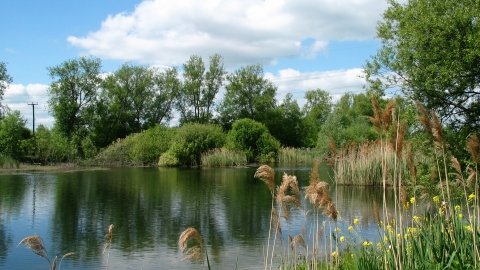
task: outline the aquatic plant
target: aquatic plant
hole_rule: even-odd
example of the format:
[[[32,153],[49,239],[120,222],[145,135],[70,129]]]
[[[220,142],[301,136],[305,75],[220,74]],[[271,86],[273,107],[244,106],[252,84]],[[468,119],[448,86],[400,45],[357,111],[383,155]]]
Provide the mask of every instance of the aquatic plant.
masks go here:
[[[52,263],[50,260],[47,251],[44,245],[43,240],[39,235],[35,235],[33,236],[29,236],[21,240],[17,246],[23,244],[28,248],[32,249],[33,252],[37,255],[46,259],[50,266],[50,270],[55,270],[56,268],[58,255],[57,257],[56,255]],[[70,252],[63,255],[60,261],[59,268],[59,270],[61,269],[61,264],[64,258],[65,258],[77,255],[76,254],[72,252]]]

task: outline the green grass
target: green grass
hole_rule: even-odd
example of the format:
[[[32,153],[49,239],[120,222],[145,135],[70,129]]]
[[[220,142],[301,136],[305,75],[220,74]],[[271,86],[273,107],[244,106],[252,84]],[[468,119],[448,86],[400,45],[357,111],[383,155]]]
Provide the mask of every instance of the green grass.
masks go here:
[[[317,159],[322,159],[324,155],[314,149],[308,148],[297,148],[283,147],[278,151],[277,162],[280,163],[292,164],[303,163],[313,163]]]
[[[234,151],[223,148],[217,148],[202,154],[201,159],[201,165],[204,166],[214,167],[231,166],[239,166],[247,164],[247,158],[245,154],[239,151]]]

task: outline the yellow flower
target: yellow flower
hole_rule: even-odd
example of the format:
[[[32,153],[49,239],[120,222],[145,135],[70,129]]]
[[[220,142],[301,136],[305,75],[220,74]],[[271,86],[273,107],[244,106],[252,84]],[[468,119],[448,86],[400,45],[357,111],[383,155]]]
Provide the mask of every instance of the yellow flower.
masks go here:
[[[387,229],[390,233],[394,233],[392,232],[394,231],[392,226],[391,225],[387,225]]]
[[[352,258],[354,258],[354,254],[352,252],[351,257]]]
[[[404,207],[407,211],[410,207],[410,203],[408,202],[406,202],[404,206]]]
[[[465,230],[466,229],[470,231],[472,231],[472,227],[469,225],[465,226]]]
[[[468,196],[468,201],[471,202],[475,200],[475,196],[473,193]]]
[[[461,219],[463,219],[463,214],[458,214],[458,217]]]
[[[340,239],[341,242],[345,242],[345,237],[343,236],[341,236]]]
[[[420,221],[420,217],[416,216],[413,216],[413,220],[416,222],[419,222]]]
[[[373,243],[368,241],[364,241],[363,244],[363,246],[368,247],[372,245]]]
[[[410,198],[410,203],[413,204],[415,203],[415,197],[411,197],[413,198]]]
[[[439,203],[439,197],[438,196],[434,196],[433,198],[433,202],[438,203]]]
[[[353,221],[353,222],[356,226],[359,222],[359,220],[355,218]]]
[[[336,226],[335,231],[336,233],[340,233],[341,231],[341,229],[337,227]]]
[[[349,226],[348,229],[351,233],[354,229],[353,226]]]
[[[461,206],[460,205],[456,205],[455,208],[456,211],[460,211],[461,210]]]
[[[337,257],[338,255],[337,251],[333,251],[335,252],[332,252],[331,256],[332,254],[332,257]]]
[[[395,219],[393,219],[389,222],[393,225],[397,224],[396,223]]]
[[[380,249],[382,248],[382,245],[379,241],[377,244],[377,248]]]

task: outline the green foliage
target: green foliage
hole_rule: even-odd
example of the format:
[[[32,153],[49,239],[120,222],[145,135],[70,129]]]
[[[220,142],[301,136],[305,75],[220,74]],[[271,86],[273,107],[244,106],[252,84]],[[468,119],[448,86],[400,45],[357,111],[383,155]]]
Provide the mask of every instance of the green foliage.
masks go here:
[[[288,163],[292,164],[301,163],[312,163],[316,160],[322,160],[324,156],[322,153],[314,149],[306,148],[297,148],[283,147],[279,149],[277,159],[278,163]]]
[[[247,158],[245,154],[239,151],[234,151],[223,148],[217,148],[202,154],[201,161],[201,166],[234,166],[245,165],[247,162]]]
[[[377,27],[377,37],[381,40],[382,46],[374,57],[365,64],[366,77],[371,89],[381,92],[389,88],[399,88],[411,99],[418,100],[426,106],[428,110],[433,109],[445,123],[449,123],[456,129],[466,127],[471,131],[479,128],[480,122],[480,93],[478,89],[480,82],[480,70],[478,64],[480,60],[480,22],[478,18],[480,7],[480,2],[476,0],[450,0],[446,1],[412,0],[402,4],[392,0]]]
[[[183,65],[183,84],[180,89],[180,93],[177,100],[177,107],[180,113],[180,122],[183,123],[191,122],[204,123],[209,123],[212,117],[212,112],[214,105],[214,100],[215,96],[223,85],[226,72],[223,63],[223,59],[220,55],[216,54],[210,57],[210,63],[208,71],[205,72],[205,66],[203,60],[200,56],[194,55]]]
[[[12,77],[8,74],[7,70],[6,65],[4,62],[0,62],[0,100],[2,99],[5,91],[8,87],[13,81]],[[0,106],[1,107],[2,107],[1,103]]]
[[[93,159],[93,163],[100,165],[115,166],[134,165],[130,157],[130,154],[135,142],[135,137],[139,134],[132,134],[123,139],[118,139],[106,148],[101,150]]]
[[[0,152],[4,155],[18,160],[22,158],[23,154],[23,150],[21,146],[21,142],[30,138],[31,134],[29,130],[25,127],[26,120],[22,118],[19,111],[12,111],[14,112],[9,112],[1,119],[0,126]]]
[[[71,144],[68,138],[62,135],[59,131],[55,130],[51,130],[43,125],[39,125],[36,130],[35,137],[35,159],[41,163],[60,162],[65,162],[74,161],[77,151],[75,146]]]
[[[49,87],[48,91],[50,98],[48,102],[50,110],[55,120],[55,125],[62,134],[68,137],[77,132],[83,139],[86,127],[90,124],[96,97],[101,81],[101,60],[96,58],[81,57],[77,59],[68,60],[56,66],[48,67],[50,77],[54,80]]]
[[[265,125],[251,119],[246,118],[234,122],[232,128],[227,135],[227,144],[226,142],[227,149],[234,150],[239,150],[245,153],[249,162],[257,160],[262,160],[266,162],[274,161],[279,148],[280,148],[280,144],[268,131]]]
[[[170,148],[171,142],[176,134],[176,130],[172,128],[165,127],[165,126],[158,125],[154,127],[139,134],[135,138],[135,142],[132,148],[130,153],[130,157],[132,161],[141,163],[145,165],[149,165],[156,164],[159,156]]]
[[[275,98],[277,87],[271,82],[263,77],[263,67],[260,65],[250,65],[241,68],[233,73],[228,75],[225,95],[219,106],[218,111],[220,115],[219,121],[226,130],[230,129],[233,122],[243,118],[248,118],[265,123],[268,113],[275,108],[276,102]]]
[[[183,165],[192,166],[200,165],[201,159],[201,154],[209,150],[221,147],[225,144],[225,135],[220,126],[208,124],[188,123],[179,128],[174,137],[172,144],[166,153],[160,156],[159,165]],[[178,163],[173,163],[178,160]]]

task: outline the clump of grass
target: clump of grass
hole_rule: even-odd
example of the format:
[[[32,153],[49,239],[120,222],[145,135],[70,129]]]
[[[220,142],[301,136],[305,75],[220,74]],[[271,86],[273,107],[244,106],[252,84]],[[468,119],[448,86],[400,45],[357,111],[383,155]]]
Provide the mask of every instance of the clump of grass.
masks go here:
[[[283,147],[279,149],[277,156],[277,162],[282,163],[296,164],[299,163],[311,163],[317,159],[321,159],[323,155],[314,149],[308,148],[299,148],[287,147]]]
[[[18,169],[20,166],[20,162],[10,157],[0,154],[0,168],[10,168],[8,169],[14,168]]]
[[[52,263],[50,260],[47,251],[44,245],[43,240],[39,235],[35,235],[33,236],[29,236],[21,240],[17,246],[23,244],[28,248],[32,249],[33,252],[37,255],[46,259],[50,266],[50,270],[55,270],[56,268],[58,255],[54,259]],[[60,269],[63,259],[67,257],[75,256],[76,254],[72,252],[63,255],[60,262],[59,266],[59,270]]]
[[[199,232],[194,228],[190,227],[183,231],[179,239],[179,245],[181,252],[187,256],[183,259],[185,260],[188,259],[204,263],[204,247],[202,238]],[[191,243],[189,246],[189,241]]]
[[[225,166],[239,166],[247,164],[247,157],[243,152],[239,151],[230,150],[223,148],[218,148],[209,151],[201,155],[201,166],[208,166],[212,167],[216,166],[218,167]]]

